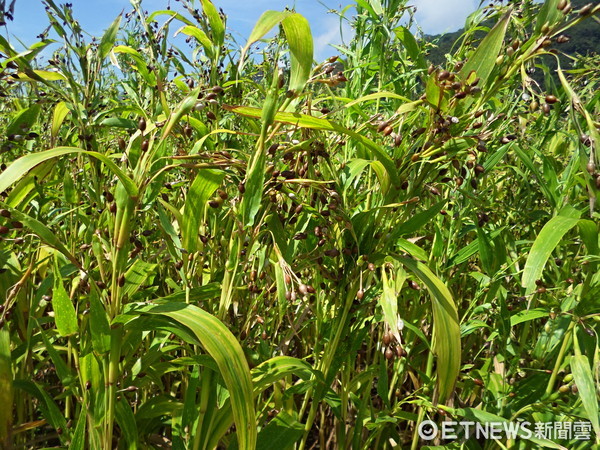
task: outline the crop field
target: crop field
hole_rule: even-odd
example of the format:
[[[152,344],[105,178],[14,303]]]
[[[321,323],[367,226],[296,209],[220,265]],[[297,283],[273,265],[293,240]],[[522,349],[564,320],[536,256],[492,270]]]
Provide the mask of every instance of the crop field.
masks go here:
[[[600,389],[600,201],[600,55],[562,52],[574,28],[585,23],[600,33],[600,4],[564,0],[491,2],[472,14],[441,64],[430,62],[437,41],[420,33],[407,0],[356,0],[352,8],[334,12],[355,36],[322,61],[315,60],[310,22],[294,10],[264,11],[245,43],[234,41],[225,13],[209,0],[179,0],[163,10],[152,11],[136,0],[96,39],[83,31],[70,5],[45,0],[48,29],[28,48],[9,35],[14,3],[0,1],[0,97],[0,449],[275,449],[588,449],[600,447],[599,399]],[[491,433],[490,426],[519,426],[517,433]],[[451,436],[442,432],[459,422]]]

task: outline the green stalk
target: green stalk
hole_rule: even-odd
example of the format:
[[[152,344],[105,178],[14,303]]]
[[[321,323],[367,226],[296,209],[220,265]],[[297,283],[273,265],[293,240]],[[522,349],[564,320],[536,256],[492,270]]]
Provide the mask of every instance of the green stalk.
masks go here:
[[[426,411],[424,407],[420,405],[419,409],[417,421],[415,424],[415,428],[413,436],[413,442],[412,440],[411,450],[418,450],[419,438],[418,429],[423,420],[425,416]],[[431,375],[433,368],[433,362],[434,358],[432,350],[428,354],[426,373],[427,377],[431,377]]]
[[[550,378],[545,392],[547,396],[551,395],[552,391],[553,391],[557,376],[563,361],[566,353],[570,345],[574,327],[575,327],[576,321],[577,320],[573,319],[570,324],[564,335],[562,344],[558,355]]]

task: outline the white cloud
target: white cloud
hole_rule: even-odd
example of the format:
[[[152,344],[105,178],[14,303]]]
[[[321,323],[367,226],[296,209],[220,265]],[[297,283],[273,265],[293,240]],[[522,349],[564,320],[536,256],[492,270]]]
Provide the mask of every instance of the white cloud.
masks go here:
[[[441,34],[439,33],[454,31],[464,26],[465,20],[467,16],[476,10],[479,4],[479,0],[413,0],[408,3],[417,7],[416,17],[416,21],[426,34]]]
[[[348,43],[354,35],[354,31],[347,22],[343,22],[341,30],[343,37],[340,33],[340,26],[339,17],[332,15],[328,15],[326,19],[313,29],[314,49],[315,61],[320,62],[329,57],[339,53],[330,45],[339,45],[343,43],[341,38],[343,38],[344,43]]]

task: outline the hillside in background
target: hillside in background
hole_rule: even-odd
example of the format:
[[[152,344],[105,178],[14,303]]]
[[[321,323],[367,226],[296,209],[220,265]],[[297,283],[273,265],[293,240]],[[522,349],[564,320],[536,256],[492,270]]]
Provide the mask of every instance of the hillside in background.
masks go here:
[[[554,42],[551,48],[554,48],[560,52],[561,65],[564,67],[570,67],[571,61],[566,55],[588,55],[593,53],[597,54],[600,53],[600,24],[593,19],[583,21],[570,29],[566,35],[571,39],[567,42],[561,43]],[[428,41],[433,43],[437,46],[430,50],[428,57],[432,63],[438,65],[444,63],[446,54],[452,53],[452,47],[461,37],[465,30],[461,29],[457,31],[441,35],[429,36],[425,36]],[[543,62],[548,65],[553,73],[556,66],[556,62],[554,57],[547,56],[543,58]],[[582,7],[589,3],[589,1],[583,0],[572,0],[573,11],[576,11]],[[482,32],[475,35],[476,39],[480,39],[486,34]],[[484,23],[483,26],[492,26],[494,23]]]

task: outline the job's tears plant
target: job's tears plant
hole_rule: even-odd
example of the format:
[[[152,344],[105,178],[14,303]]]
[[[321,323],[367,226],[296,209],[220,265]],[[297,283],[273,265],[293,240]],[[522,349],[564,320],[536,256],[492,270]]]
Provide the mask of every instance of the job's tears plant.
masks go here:
[[[506,448],[585,448],[598,442],[598,325],[600,293],[598,223],[598,57],[573,55],[573,68],[550,73],[540,58],[558,54],[567,31],[582,20],[597,20],[598,5],[576,7],[562,0],[489,5],[468,17],[465,31],[442,67],[428,63],[429,43],[413,33],[412,8],[403,0],[357,1],[353,17],[346,9],[335,13],[354,29],[354,38],[329,59],[315,62],[309,22],[293,10],[265,12],[241,47],[227,32],[226,15],[207,0],[178,2],[178,8],[148,13],[138,0],[97,39],[88,39],[68,5],[45,0],[50,27],[24,52],[1,35],[0,178],[0,362],[0,437],[4,448],[301,448],[421,448],[418,429],[425,420],[563,422],[590,422],[591,441],[535,437],[501,440]],[[467,448],[491,448],[496,444],[468,438]],[[533,70],[545,73],[543,86],[532,78]]]

